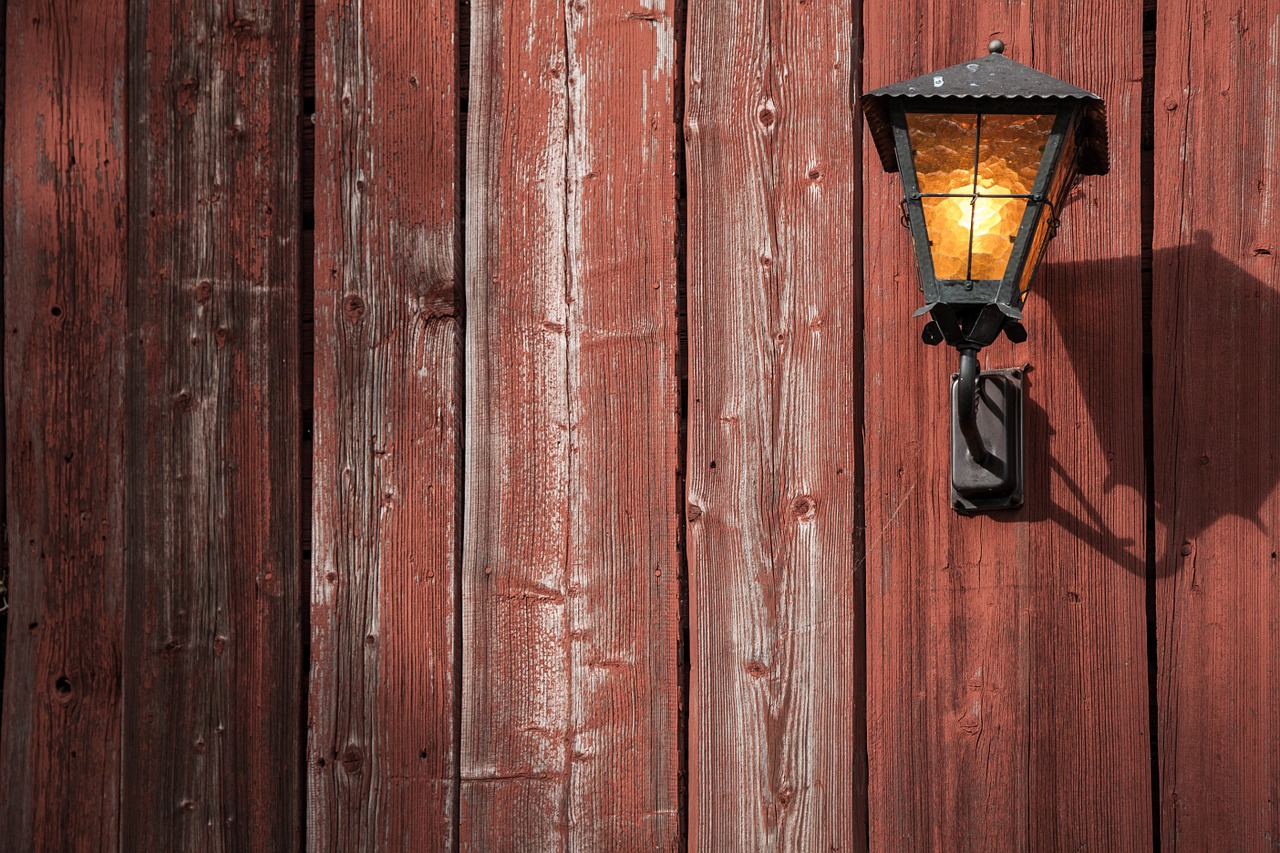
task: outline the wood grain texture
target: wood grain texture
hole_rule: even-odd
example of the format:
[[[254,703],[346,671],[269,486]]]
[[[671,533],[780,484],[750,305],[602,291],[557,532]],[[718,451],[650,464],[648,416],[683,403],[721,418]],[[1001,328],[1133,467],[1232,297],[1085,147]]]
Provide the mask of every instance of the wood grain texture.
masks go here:
[[[298,9],[287,3],[137,0],[129,7],[129,256],[128,434],[125,483],[129,558],[126,576],[122,848],[129,850],[287,850],[301,848],[302,600],[298,519],[298,187],[297,183]]]
[[[472,7],[470,101],[467,161],[467,355],[461,845],[465,850],[674,849],[677,845],[678,629],[676,303],[672,9],[665,3],[474,0]]]
[[[5,419],[0,413],[0,471],[0,483],[5,485],[0,491],[0,551],[0,638],[7,636],[9,619],[8,586],[10,575],[10,547],[8,539],[7,511],[8,495],[7,470],[7,444]],[[3,285],[0,281],[0,396],[3,395],[3,371],[5,344],[8,335],[5,331]],[[0,755],[3,755],[2,735],[3,727],[3,704],[6,652],[5,643],[0,642]],[[5,93],[5,63],[0,60],[0,140],[4,139]],[[0,184],[0,258],[4,257],[4,207],[2,184]],[[0,46],[5,45],[7,14],[0,12]],[[0,769],[0,783],[4,772]],[[0,805],[0,815],[5,810]]]
[[[1010,44],[1005,55],[1102,95],[1107,103],[1112,157],[1110,176],[1086,179],[1075,191],[1025,310],[1031,341],[1017,349],[1004,342],[983,352],[984,367],[1030,366],[1027,411],[1027,505],[1018,511],[964,519],[949,509],[948,379],[956,364],[954,351],[924,347],[912,311],[922,304],[907,231],[899,226],[900,178],[884,174],[872,154],[866,158],[866,278],[868,718],[870,837],[872,850],[1147,849],[1152,845],[1144,608],[1144,484],[1142,438],[1140,181],[1141,5],[1111,2],[1080,6],[968,0],[941,8],[923,0],[898,0],[867,7],[864,76],[868,90],[981,55],[994,35]]]
[[[317,11],[314,543],[308,769],[310,851],[447,850],[452,846],[456,814],[455,679],[454,675],[457,487],[459,456],[460,331],[455,280],[457,136],[453,4],[435,8],[416,2],[369,3],[320,0]]]
[[[8,851],[117,850],[119,843],[119,777],[121,725],[121,615],[124,570],[123,447],[125,296],[125,33],[122,2],[13,2],[7,4],[4,207],[5,403],[7,422],[7,528],[12,558],[0,781],[0,838]]]
[[[689,317],[688,532],[691,637],[689,847],[709,851],[865,849],[865,811],[858,665],[863,637],[857,594],[857,443],[860,439],[859,137],[853,133],[850,92],[857,23],[850,3],[818,0],[797,4],[696,0],[689,5],[687,42],[688,294]]]
[[[1280,450],[1275,439],[1280,407],[1275,390],[1280,358],[1273,343],[1280,305],[1277,187],[1280,86],[1274,63],[1280,44],[1280,4],[1272,0],[1241,2],[1162,0],[1158,7],[1157,58],[1154,99],[1153,382],[1157,542],[1158,684],[1162,850],[1273,851],[1280,842],[1280,597]]]

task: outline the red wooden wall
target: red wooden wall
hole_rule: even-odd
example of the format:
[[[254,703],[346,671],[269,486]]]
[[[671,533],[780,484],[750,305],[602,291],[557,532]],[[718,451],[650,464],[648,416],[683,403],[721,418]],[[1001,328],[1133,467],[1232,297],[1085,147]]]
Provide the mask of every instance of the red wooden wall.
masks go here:
[[[1280,408],[1274,390],[1280,371],[1280,357],[1272,343],[1280,310],[1280,211],[1275,209],[1280,172],[1274,137],[1280,120],[1277,50],[1280,45],[1280,4],[1273,0],[1239,5],[1160,0],[1154,103],[1153,314],[1157,643],[1160,765],[1158,784],[1161,826],[1170,848],[1262,850],[1280,841],[1280,600],[1280,448],[1277,441]]]
[[[1013,1],[462,0],[456,3],[230,0],[7,0],[4,19],[4,674],[0,721],[0,834],[6,850],[1269,850],[1280,840],[1280,465],[1273,328],[1280,312],[1277,154],[1280,6],[1275,0],[1107,0],[1075,6]],[[948,508],[946,389],[954,353],[920,345],[915,272],[897,209],[900,187],[865,146],[858,92],[975,56],[997,35],[1015,58],[1106,97],[1112,173],[1079,184],[1028,308],[1029,342],[984,351],[988,366],[1029,366],[1027,506],[1016,512],[962,519]]]
[[[898,3],[865,7],[864,77],[868,88],[962,61],[992,33],[1009,41],[1013,58],[1098,93],[1107,102],[1112,172],[1078,185],[1027,310],[1032,338],[1017,348],[1004,342],[981,353],[986,366],[1028,365],[1027,504],[1021,511],[974,518],[957,516],[947,505],[949,423],[944,413],[955,352],[920,346],[912,311],[921,303],[908,262],[908,232],[898,225],[899,178],[883,174],[872,151],[866,162],[866,505],[870,842],[872,849],[950,850],[961,838],[971,849],[1145,849],[1152,843],[1147,685],[1144,528],[1141,228],[1139,220],[1142,14],[1134,4],[1096,4],[1085,14],[1070,6],[963,3],[921,32],[901,30],[900,19],[928,20],[930,3]]]

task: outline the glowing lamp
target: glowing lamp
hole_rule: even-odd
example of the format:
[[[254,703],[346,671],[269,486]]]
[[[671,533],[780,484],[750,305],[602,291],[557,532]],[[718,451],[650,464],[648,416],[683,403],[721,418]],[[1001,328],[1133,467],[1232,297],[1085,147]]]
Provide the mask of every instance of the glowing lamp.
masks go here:
[[[1108,172],[1105,110],[1100,97],[1003,57],[1004,44],[993,41],[988,56],[873,91],[861,101],[869,129],[886,172],[901,172],[903,222],[910,230],[925,303],[916,316],[930,315],[921,337],[931,346],[945,342],[960,351],[960,372],[953,378],[952,505],[961,512],[1017,507],[1023,502],[1022,451],[1022,378],[1020,370],[978,372],[976,353],[1003,333],[1016,343],[1026,340],[1022,310],[1037,267],[1055,233],[1068,192],[1079,176]]]

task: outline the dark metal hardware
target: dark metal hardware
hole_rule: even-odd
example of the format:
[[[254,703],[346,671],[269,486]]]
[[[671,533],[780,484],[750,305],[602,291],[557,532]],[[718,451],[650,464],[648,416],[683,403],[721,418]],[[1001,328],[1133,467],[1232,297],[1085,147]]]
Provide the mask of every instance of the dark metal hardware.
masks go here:
[[[951,481],[951,499],[954,510],[965,514],[1020,507],[1024,499],[1024,471],[1023,372],[1017,369],[978,371],[976,357],[969,359],[962,353],[960,374],[953,375],[952,392]]]
[[[964,440],[969,457],[976,463],[982,465],[988,454],[977,424],[977,385],[979,370],[976,347],[960,348],[960,364],[954,390],[955,398],[954,406],[955,422]]]

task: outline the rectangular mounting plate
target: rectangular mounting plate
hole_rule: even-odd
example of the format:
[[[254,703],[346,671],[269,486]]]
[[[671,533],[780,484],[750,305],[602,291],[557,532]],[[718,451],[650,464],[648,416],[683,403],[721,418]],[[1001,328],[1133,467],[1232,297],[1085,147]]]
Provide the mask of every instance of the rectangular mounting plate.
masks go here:
[[[1024,501],[1023,422],[1023,371],[1018,369],[982,371],[978,378],[977,401],[977,424],[989,456],[980,464],[973,461],[957,424],[956,395],[957,376],[952,374],[951,393],[952,424],[951,435],[951,499],[953,508],[960,513],[967,514],[1020,507]]]

